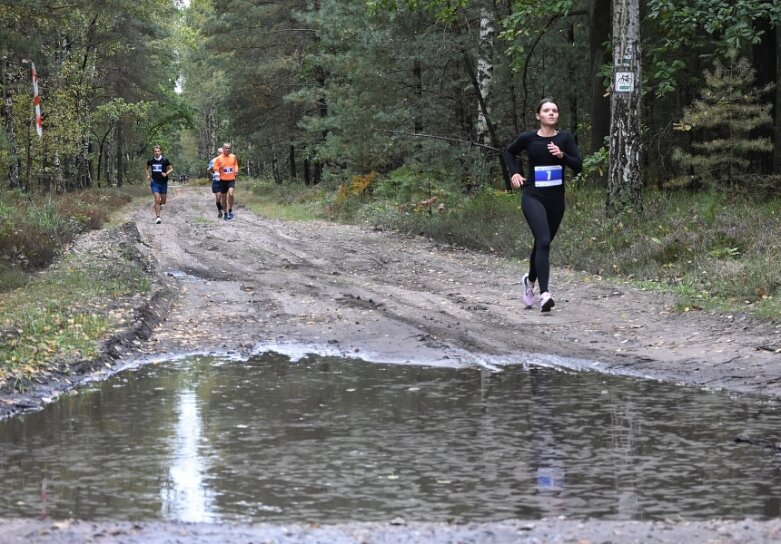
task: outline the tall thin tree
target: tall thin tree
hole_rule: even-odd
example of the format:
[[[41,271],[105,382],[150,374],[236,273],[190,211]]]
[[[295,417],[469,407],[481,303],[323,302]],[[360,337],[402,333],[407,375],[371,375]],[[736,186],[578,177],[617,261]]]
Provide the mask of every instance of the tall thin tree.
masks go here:
[[[642,211],[642,184],[640,176],[641,142],[640,126],[641,98],[641,58],[639,14],[639,0],[614,0],[613,5],[613,87],[611,95],[611,112],[609,166],[607,204],[607,211],[610,216],[626,211]]]

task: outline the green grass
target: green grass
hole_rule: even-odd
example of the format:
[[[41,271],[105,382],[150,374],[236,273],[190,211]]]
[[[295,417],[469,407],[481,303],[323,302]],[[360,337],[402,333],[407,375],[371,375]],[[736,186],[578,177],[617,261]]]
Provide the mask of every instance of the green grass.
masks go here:
[[[148,290],[148,280],[131,253],[117,257],[118,249],[107,254],[99,247],[86,254],[69,255],[53,264],[65,246],[81,232],[118,223],[128,205],[142,195],[138,189],[131,187],[122,191],[111,189],[64,195],[28,195],[13,191],[3,191],[0,212],[0,227],[4,235],[0,237],[0,349],[0,387],[25,388],[40,374],[65,367],[69,361],[89,360],[97,354],[98,344],[126,317],[113,302]]]
[[[242,195],[243,204],[260,216],[274,219],[294,221],[303,221],[321,219],[325,217],[323,209],[325,205],[323,199],[331,195],[329,190],[321,186],[298,187],[295,191],[291,191],[289,186],[276,184],[268,181],[255,181],[250,190]]]
[[[679,311],[717,310],[727,312],[745,311],[770,320],[781,316],[781,199],[771,198],[760,201],[717,192],[645,191],[643,213],[609,218],[605,214],[605,190],[572,185],[567,192],[567,214],[552,247],[551,264],[675,294]],[[31,195],[0,189],[0,369],[0,386],[23,388],[43,372],[67,367],[67,362],[94,357],[99,342],[127,318],[110,303],[148,290],[147,279],[131,256],[96,254],[62,259],[51,268],[66,244],[87,230],[118,225],[129,205],[150,197],[145,186],[129,186],[122,189],[99,189],[64,195]],[[411,233],[518,260],[519,269],[525,267],[532,240],[520,210],[519,196],[488,188],[468,197],[458,185],[438,183],[418,172],[407,177],[403,172],[384,178],[357,176],[340,184],[332,180],[315,186],[246,180],[250,189],[241,193],[242,203],[264,217],[288,220],[329,220],[364,224]]]
[[[608,218],[605,212],[605,189],[571,185],[567,194],[567,212],[551,251],[552,266],[562,266],[588,273],[637,283],[675,294],[679,311],[716,310],[729,312],[745,311],[764,318],[781,318],[781,211],[781,198],[759,200],[715,191],[706,192],[645,190],[643,197],[643,213]],[[405,183],[392,175],[359,194],[350,191],[350,182],[309,187],[294,183],[278,186],[258,181],[253,190],[260,209],[274,210],[274,217],[323,218],[393,229],[519,260],[519,267],[524,267],[533,241],[520,211],[520,195],[487,188],[469,197],[455,186]],[[404,199],[397,198],[403,188]],[[432,195],[437,200],[429,206]]]

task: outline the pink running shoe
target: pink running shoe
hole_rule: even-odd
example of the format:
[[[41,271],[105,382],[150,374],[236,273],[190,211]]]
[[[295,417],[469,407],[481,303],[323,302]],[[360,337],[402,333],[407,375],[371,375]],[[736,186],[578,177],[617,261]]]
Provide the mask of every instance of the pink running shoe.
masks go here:
[[[556,305],[550,293],[546,291],[546,292],[542,293],[541,298],[540,304],[541,312],[548,312]]]
[[[529,282],[528,273],[524,275],[522,281],[524,289],[523,301],[527,308],[532,308],[535,302],[534,289],[533,284]]]

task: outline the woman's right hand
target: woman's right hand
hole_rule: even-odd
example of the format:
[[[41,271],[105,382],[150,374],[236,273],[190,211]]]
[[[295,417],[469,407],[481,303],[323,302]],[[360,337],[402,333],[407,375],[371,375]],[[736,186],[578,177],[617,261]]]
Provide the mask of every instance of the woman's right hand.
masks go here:
[[[524,184],[525,180],[520,174],[517,173],[512,175],[511,180],[511,184],[513,188],[519,188]]]

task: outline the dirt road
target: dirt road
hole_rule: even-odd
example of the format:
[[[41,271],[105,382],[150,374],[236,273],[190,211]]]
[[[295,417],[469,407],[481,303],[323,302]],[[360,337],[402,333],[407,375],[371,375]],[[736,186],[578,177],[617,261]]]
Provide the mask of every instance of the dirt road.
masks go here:
[[[674,313],[670,297],[556,267],[551,278],[557,305],[548,315],[521,307],[521,264],[412,237],[357,227],[318,222],[290,223],[260,218],[239,207],[234,221],[218,220],[208,188],[173,188],[158,226],[148,206],[133,212],[130,226],[116,231],[145,255],[154,276],[160,279],[132,329],[117,337],[106,352],[114,360],[183,352],[234,354],[239,357],[267,349],[293,354],[318,351],[373,360],[500,367],[504,364],[550,364],[672,381],[697,387],[724,388],[747,394],[781,397],[781,322],[762,322],[745,315],[714,315],[702,312]],[[578,521],[555,519],[466,525],[430,524],[352,524],[336,526],[217,526],[206,524],[0,520],[0,544],[15,542],[280,542],[376,543],[397,542],[721,542],[776,543],[781,533],[781,521],[719,520],[698,522]]]
[[[524,309],[520,300],[521,264],[412,237],[362,228],[321,222],[290,223],[264,219],[239,208],[233,221],[219,221],[208,191],[197,188],[176,189],[165,210],[162,225],[153,224],[151,210],[139,210],[133,216],[145,248],[163,272],[176,279],[179,295],[166,319],[145,348],[151,352],[207,349],[247,354],[260,344],[282,351],[314,349],[379,361],[441,362],[493,366],[519,362],[562,365],[777,397],[781,395],[781,322],[762,322],[745,315],[714,315],[702,312],[675,313],[672,298],[577,272],[553,268],[551,282],[557,306],[549,313]]]

